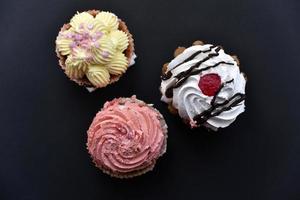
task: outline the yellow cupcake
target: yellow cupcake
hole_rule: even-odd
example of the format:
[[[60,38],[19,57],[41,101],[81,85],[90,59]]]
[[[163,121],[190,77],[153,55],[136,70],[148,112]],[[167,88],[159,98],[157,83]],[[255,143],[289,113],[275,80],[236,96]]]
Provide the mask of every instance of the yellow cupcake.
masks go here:
[[[75,81],[81,85],[90,86],[97,88],[104,87],[118,79],[126,70],[129,64],[128,60],[133,54],[133,44],[129,47],[129,43],[133,42],[128,40],[131,36],[127,29],[126,24],[115,15],[109,12],[100,12],[96,10],[89,11],[80,13],[79,12],[71,19],[69,24],[63,26],[56,40],[56,48],[60,63],[68,77]],[[126,57],[123,53],[128,48],[130,48],[126,53]],[[111,81],[111,74],[113,78]]]

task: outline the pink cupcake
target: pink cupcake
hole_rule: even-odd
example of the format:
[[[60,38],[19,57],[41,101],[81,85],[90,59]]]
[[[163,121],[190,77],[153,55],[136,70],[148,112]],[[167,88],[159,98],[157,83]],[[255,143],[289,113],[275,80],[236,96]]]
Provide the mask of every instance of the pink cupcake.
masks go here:
[[[128,178],[140,175],[152,170],[155,165],[157,159],[164,154],[166,150],[167,126],[163,117],[156,109],[133,96],[130,98],[119,98],[105,103],[101,111],[97,113],[88,131],[88,135],[87,148],[96,166],[106,173],[114,177],[123,178]]]

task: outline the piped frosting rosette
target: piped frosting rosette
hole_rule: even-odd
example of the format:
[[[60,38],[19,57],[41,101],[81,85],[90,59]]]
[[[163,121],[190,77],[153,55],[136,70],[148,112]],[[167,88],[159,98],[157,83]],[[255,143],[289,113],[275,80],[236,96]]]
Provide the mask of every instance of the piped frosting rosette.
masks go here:
[[[139,175],[151,170],[154,166],[157,160],[166,150],[167,126],[161,114],[150,105],[148,105],[134,97],[128,98],[118,98],[106,103],[101,111],[97,113],[88,131],[88,137],[87,148],[96,166],[112,176],[122,178],[127,178]]]
[[[104,87],[113,82],[117,81],[126,71],[129,66],[133,64],[135,56],[132,36],[129,32],[125,23],[112,13],[108,12],[94,10],[85,12],[77,13],[70,21],[70,23],[63,26],[56,40],[56,50],[57,54],[60,59],[60,64],[69,78],[79,84],[87,87],[100,88]]]
[[[236,119],[238,115],[244,112],[245,106],[244,102],[245,98],[245,90],[246,80],[244,74],[240,70],[237,58],[229,55],[225,53],[222,47],[209,44],[204,44],[200,43],[185,49],[185,48],[178,49],[176,56],[171,62],[165,65],[164,72],[162,76],[161,89],[162,96],[161,100],[169,104],[170,109],[176,112],[186,122],[190,124],[192,128],[202,126],[215,130],[229,126]]]

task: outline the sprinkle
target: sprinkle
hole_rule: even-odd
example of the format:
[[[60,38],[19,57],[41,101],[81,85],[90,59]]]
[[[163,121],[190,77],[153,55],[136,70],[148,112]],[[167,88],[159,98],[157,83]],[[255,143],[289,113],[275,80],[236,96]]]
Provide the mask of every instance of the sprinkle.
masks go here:
[[[82,38],[82,36],[78,34],[75,35],[75,40],[81,40]]]
[[[96,42],[97,40],[97,38],[93,36],[92,39],[93,42]]]
[[[98,39],[102,37],[103,35],[104,34],[100,31],[97,31],[96,34],[96,36]]]
[[[108,58],[109,56],[109,52],[108,51],[104,51],[103,50],[102,55],[104,58]]]
[[[77,42],[73,42],[70,44],[70,48],[75,48],[77,46],[76,43]]]
[[[73,37],[73,33],[67,33],[66,37],[70,39]]]

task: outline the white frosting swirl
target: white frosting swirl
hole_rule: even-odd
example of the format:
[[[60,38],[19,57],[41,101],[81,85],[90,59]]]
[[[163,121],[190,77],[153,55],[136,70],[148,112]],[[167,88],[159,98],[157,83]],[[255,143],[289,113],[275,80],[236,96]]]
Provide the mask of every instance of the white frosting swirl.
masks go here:
[[[217,74],[220,76],[223,87],[217,95],[215,102],[217,103],[221,103],[227,100],[237,93],[245,94],[245,87],[246,81],[244,76],[240,71],[237,63],[231,56],[225,53],[223,49],[219,50],[217,46],[208,44],[204,45],[196,45],[188,48],[170,62],[167,68],[167,72],[171,70],[172,76],[166,80],[162,80],[161,87],[162,96],[161,100],[167,103],[171,103],[178,111],[179,115],[184,119],[190,122],[192,126],[198,126],[193,118],[196,116],[211,108],[211,102],[214,96],[206,96],[201,90],[198,85],[200,79],[203,75],[212,73]],[[219,115],[209,118],[203,125],[214,130],[228,126],[235,120],[238,115],[245,110],[244,100],[227,110],[223,111]],[[173,89],[173,97],[167,97],[166,94],[167,89],[173,86],[179,80],[175,77],[180,73],[185,71],[200,61],[200,62],[210,54],[214,54],[218,52],[218,56],[213,56],[203,62],[197,67],[193,71],[215,65],[220,62],[227,62],[200,72],[195,75],[192,75],[187,78],[183,84]],[[195,57],[185,63],[185,60],[199,51],[202,51]],[[225,63],[233,63],[230,65]],[[178,66],[181,62],[182,64]]]

